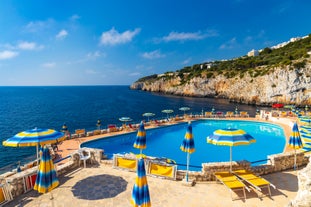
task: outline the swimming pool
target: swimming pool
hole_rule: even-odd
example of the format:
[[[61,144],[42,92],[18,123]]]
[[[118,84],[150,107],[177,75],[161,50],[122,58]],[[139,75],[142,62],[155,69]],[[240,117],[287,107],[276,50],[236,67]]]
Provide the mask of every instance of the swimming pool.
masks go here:
[[[247,160],[251,162],[267,159],[267,155],[280,153],[283,152],[286,142],[283,128],[277,125],[268,123],[248,121],[222,120],[200,120],[192,122],[194,140],[195,144],[195,152],[190,155],[190,165],[197,166],[201,167],[201,163],[212,162],[222,162],[230,160],[229,147],[227,146],[217,146],[207,143],[206,139],[208,135],[212,134],[214,130],[228,128],[236,128],[244,130],[256,139],[256,143],[248,145],[238,146],[232,147],[232,160]],[[184,138],[187,127],[187,123],[182,123],[180,124],[160,127],[146,131],[147,148],[143,150],[143,154],[156,157],[164,157],[175,160],[179,164],[178,169],[185,169],[186,159],[187,153],[180,150],[180,146]],[[110,158],[112,157],[114,153],[127,153],[131,152],[139,154],[139,149],[132,147],[136,137],[136,132],[124,134],[101,139],[93,140],[82,144],[81,147],[86,147],[103,149],[105,154]],[[200,168],[192,167],[190,166],[190,170],[200,170]]]

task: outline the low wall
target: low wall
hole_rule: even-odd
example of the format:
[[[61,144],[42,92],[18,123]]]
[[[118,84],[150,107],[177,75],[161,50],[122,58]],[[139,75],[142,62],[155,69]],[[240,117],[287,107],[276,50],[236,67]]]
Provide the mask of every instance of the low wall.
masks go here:
[[[289,152],[271,155],[267,157],[269,160],[267,164],[256,166],[251,166],[251,162],[245,161],[232,162],[232,170],[236,170],[243,169],[250,170],[258,175],[263,175],[271,173],[278,172],[290,169],[293,169],[294,165],[294,159],[295,155],[294,150],[293,152]],[[211,181],[215,180],[213,173],[221,171],[230,171],[230,162],[216,162],[214,163],[202,163],[202,171],[189,171],[188,173],[189,179],[194,180],[198,182],[203,181]],[[309,157],[302,152],[298,152],[296,155],[296,166],[303,166],[307,165],[309,161]],[[177,175],[177,180],[183,180],[186,174],[186,171],[182,170],[178,170]]]
[[[267,164],[256,166],[251,166],[251,162],[245,161],[232,162],[232,170],[245,169],[250,170],[259,175],[263,175],[271,173],[278,172],[290,169],[293,169],[295,156],[294,152],[288,152],[284,153],[267,156],[269,160]],[[8,184],[10,192],[14,198],[30,190],[32,190],[34,183],[26,183],[32,175],[37,173],[37,167],[33,167],[28,169],[24,169],[23,171],[18,173],[14,172],[8,172],[4,174],[0,175],[0,177],[5,179]],[[216,162],[214,163],[202,163],[202,171],[189,171],[188,173],[189,179],[197,181],[195,182],[210,181],[214,181],[213,173],[220,171],[229,171],[230,167],[230,162]],[[58,176],[66,176],[66,174],[83,165],[80,161],[79,155],[76,150],[76,152],[72,153],[69,159],[56,164],[55,166]],[[108,166],[112,165],[112,160],[103,160],[103,150],[99,149],[89,148],[84,149],[91,151],[91,159],[87,161],[87,165],[95,165],[104,164]],[[309,156],[305,155],[302,151],[296,154],[296,162],[297,166],[306,166],[309,160]],[[184,179],[186,172],[185,170],[178,170],[176,179],[180,180]]]

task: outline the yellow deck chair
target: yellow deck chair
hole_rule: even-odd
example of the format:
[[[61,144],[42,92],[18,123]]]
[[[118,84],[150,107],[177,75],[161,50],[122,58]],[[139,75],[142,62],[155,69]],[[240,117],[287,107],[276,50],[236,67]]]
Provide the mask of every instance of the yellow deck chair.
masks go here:
[[[276,187],[268,181],[265,179],[261,177],[256,175],[250,171],[244,170],[237,170],[233,172],[233,173],[248,184],[253,188],[263,193],[263,195],[269,195],[271,198],[271,193],[270,186],[272,186],[275,190],[276,188]],[[261,190],[265,188],[269,189],[268,190],[268,194],[264,194]],[[259,198],[259,193],[258,196]]]
[[[246,188],[249,192],[250,191],[245,184],[238,179],[235,175],[229,172],[225,171],[226,172],[215,172],[214,175],[217,181],[221,182],[223,184],[229,189],[231,196],[232,200],[234,200],[232,194],[232,192],[243,191],[244,199],[246,199],[246,195],[245,190]],[[238,199],[243,199],[240,197],[238,197]]]
[[[148,175],[165,178],[176,180],[177,166],[178,165],[172,164],[170,164],[162,162],[152,161],[151,160],[148,162],[147,173]]]
[[[113,167],[115,168],[124,169],[130,171],[136,171],[137,161],[136,157],[132,158],[133,157],[126,157],[123,155],[118,154],[114,154],[113,159]]]

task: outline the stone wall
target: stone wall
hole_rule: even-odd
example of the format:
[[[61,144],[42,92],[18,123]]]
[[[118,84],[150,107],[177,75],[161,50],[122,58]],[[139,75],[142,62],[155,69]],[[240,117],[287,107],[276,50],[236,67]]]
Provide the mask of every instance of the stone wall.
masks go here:
[[[292,152],[281,153],[268,156],[269,161],[265,164],[257,166],[251,166],[251,163],[245,160],[236,162],[234,160],[232,163],[232,170],[236,170],[243,169],[250,170],[258,175],[263,175],[271,173],[278,172],[294,168],[294,160],[295,154],[292,150]],[[202,171],[189,171],[188,173],[189,179],[194,179],[197,181],[211,181],[215,179],[213,175],[215,172],[224,171],[230,171],[230,162],[216,162],[214,163],[202,163]],[[302,152],[298,152],[296,155],[296,166],[305,166],[308,162],[309,157]],[[177,175],[177,180],[182,180],[185,176],[187,171],[182,170],[178,170]]]
[[[37,174],[38,167],[36,166],[28,168],[23,167],[21,172],[17,173],[16,170],[9,172],[0,175],[1,179],[5,179],[8,184],[9,190],[14,198],[28,191],[33,189],[34,183],[31,179],[32,175]],[[73,171],[73,170],[78,168],[81,164],[79,155],[76,151],[71,154],[69,158],[62,161],[54,165],[56,169],[58,176],[64,175],[69,172]],[[102,158],[103,150],[99,149],[89,148],[83,148],[91,152],[91,158],[87,162],[87,164],[94,165],[100,165]]]

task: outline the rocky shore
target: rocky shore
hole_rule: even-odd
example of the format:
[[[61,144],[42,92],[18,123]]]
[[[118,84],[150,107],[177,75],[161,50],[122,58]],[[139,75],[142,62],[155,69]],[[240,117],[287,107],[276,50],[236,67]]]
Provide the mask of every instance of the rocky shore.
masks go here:
[[[157,92],[182,96],[226,98],[233,102],[263,106],[271,106],[272,103],[294,104],[298,106],[311,105],[311,63],[309,63],[303,68],[298,68],[294,69],[290,67],[283,68],[279,67],[273,68],[273,72],[267,74],[262,76],[252,77],[247,73],[242,77],[227,78],[221,74],[213,78],[199,77],[195,77],[185,84],[181,84],[182,82],[181,78],[174,73],[169,78],[160,76],[152,81],[136,82],[131,85],[130,88],[136,90],[141,90],[153,92]]]

